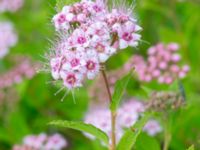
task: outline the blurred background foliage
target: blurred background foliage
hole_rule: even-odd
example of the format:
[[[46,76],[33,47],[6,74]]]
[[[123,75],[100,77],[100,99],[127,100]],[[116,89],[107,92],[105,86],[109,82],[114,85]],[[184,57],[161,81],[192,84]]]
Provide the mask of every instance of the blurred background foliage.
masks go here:
[[[159,42],[178,42],[181,47],[181,53],[183,60],[191,66],[191,70],[187,78],[183,82],[187,96],[187,106],[170,116],[173,121],[172,130],[172,140],[170,146],[170,150],[183,150],[194,144],[196,149],[200,149],[200,67],[200,24],[200,0],[135,0],[135,12],[140,24],[143,28],[142,35],[143,40],[137,49],[128,49],[120,54],[113,57],[108,63],[108,69],[112,69],[119,68],[129,57],[135,53],[146,55],[146,51],[150,46]],[[56,96],[54,94],[60,87],[47,83],[52,80],[50,75],[45,73],[39,73],[31,80],[26,80],[14,87],[17,91],[19,96],[18,101],[11,108],[3,110],[0,115],[0,150],[7,150],[11,148],[13,144],[20,142],[25,135],[30,134],[44,132],[52,133],[59,132],[66,136],[70,144],[68,149],[79,150],[99,150],[105,149],[100,146],[98,141],[94,143],[87,139],[79,132],[73,130],[63,129],[59,130],[47,125],[48,122],[57,119],[81,120],[87,110],[90,101],[88,97],[87,87],[82,88],[75,94],[76,98],[76,103],[75,105],[71,95],[67,96],[64,101],[60,101],[65,92],[63,92]],[[36,61],[45,61],[42,57],[48,50],[51,43],[48,41],[54,39],[54,29],[51,23],[51,19],[55,12],[55,0],[26,0],[22,9],[15,13],[5,13],[0,15],[0,20],[10,20],[14,25],[19,36],[19,42],[13,49],[12,47],[10,54],[0,61],[0,72],[6,71],[9,67],[6,60],[16,54],[21,54],[30,56]],[[135,149],[140,150],[159,150],[163,142],[162,137],[163,135],[153,138],[143,133],[139,137]],[[127,90],[130,95],[142,97],[142,93],[141,85],[133,80]],[[166,86],[160,86],[155,83],[145,84],[146,87],[162,90]],[[5,103],[12,103],[11,99]]]

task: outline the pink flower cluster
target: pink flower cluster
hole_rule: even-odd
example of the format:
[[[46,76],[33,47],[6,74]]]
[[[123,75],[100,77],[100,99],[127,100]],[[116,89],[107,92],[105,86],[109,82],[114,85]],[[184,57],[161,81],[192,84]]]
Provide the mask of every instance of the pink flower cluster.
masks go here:
[[[14,46],[17,42],[17,38],[18,40],[16,33],[14,32],[13,25],[9,22],[0,22],[0,59],[4,57],[9,51],[10,48]]]
[[[3,12],[9,11],[10,12],[14,12],[21,8],[24,2],[23,0],[0,0],[0,13]]]
[[[130,100],[126,102],[119,108],[116,119],[116,138],[118,142],[122,136],[124,132],[123,128],[127,128],[135,124],[139,117],[145,110],[145,105],[141,102],[137,100],[133,99]],[[108,108],[100,107],[99,108],[95,107],[94,108],[92,107],[90,111],[86,114],[85,118],[85,122],[93,125],[105,132],[111,137],[111,122],[108,120],[111,120],[110,112]],[[160,132],[162,130],[159,123],[158,122],[154,120],[151,120],[145,125],[144,130],[151,136],[153,136]],[[93,136],[89,134],[84,134],[91,139],[95,139],[94,138]]]
[[[68,143],[67,142],[64,138],[64,137],[59,134],[56,134],[49,136],[43,133],[42,134],[36,135],[30,135],[26,136],[23,140],[23,144],[21,145],[15,145],[13,146],[13,150],[61,150],[66,147],[67,147]]]
[[[35,64],[32,63],[30,59],[23,57],[17,57],[16,60],[18,64],[13,68],[7,72],[2,74],[0,74],[0,89],[3,89],[8,88],[15,84],[17,84],[23,81],[24,78],[30,79],[36,74],[35,67],[37,66],[36,62]]]
[[[68,6],[63,7],[62,11],[57,14],[53,17],[53,21],[56,29],[61,35],[61,38],[53,50],[53,54],[49,57],[51,58],[50,63],[52,75],[55,80],[62,80],[65,86],[70,90],[77,87],[81,87],[84,79],[86,78],[90,79],[94,79],[99,72],[101,64],[106,62],[113,54],[117,53],[118,50],[126,48],[129,46],[136,47],[140,39],[140,35],[136,33],[142,28],[136,24],[136,20],[132,17],[130,12],[123,11],[122,9],[115,8],[110,11],[108,10],[104,1],[100,0],[93,1],[89,0],[82,0],[81,2]]]
[[[160,43],[148,49],[148,54],[147,61],[145,61],[143,57],[139,55],[136,55],[131,58],[130,62],[129,62],[124,66],[127,70],[134,65],[136,67],[136,71],[138,74],[140,80],[142,81],[149,82],[153,80],[157,80],[160,83],[170,84],[175,80],[178,78],[184,78],[190,69],[188,65],[180,66],[180,63],[181,57],[177,52],[179,48],[179,45],[175,43],[171,43],[167,45],[162,44],[164,43]]]

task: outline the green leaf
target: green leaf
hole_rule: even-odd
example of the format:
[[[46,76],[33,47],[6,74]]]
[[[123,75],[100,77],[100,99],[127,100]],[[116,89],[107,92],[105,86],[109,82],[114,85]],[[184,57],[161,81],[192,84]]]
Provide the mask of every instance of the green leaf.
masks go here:
[[[137,139],[137,138],[140,134],[141,133],[144,126],[150,117],[150,114],[145,114],[138,122],[126,131],[120,140],[118,145],[117,146],[117,150],[131,150],[131,149],[134,145]]]
[[[112,97],[112,101],[110,106],[110,110],[114,112],[117,110],[118,106],[123,95],[125,90],[132,75],[133,71],[134,70],[131,70],[128,75],[127,75],[121,79],[116,82],[115,87],[114,93]]]
[[[76,2],[77,1],[79,0],[57,0],[56,3],[56,9],[58,12],[61,11],[64,6],[69,5],[72,3]]]
[[[149,96],[153,93],[153,90],[152,89],[145,86],[143,86],[141,87],[144,92]]]
[[[194,147],[194,145],[190,146],[187,150],[195,150]]]
[[[160,144],[156,138],[148,135],[145,133],[141,133],[138,137],[134,147],[135,150],[161,150],[160,145]]]
[[[87,124],[82,122],[66,121],[60,120],[56,120],[58,121],[53,121],[48,124],[53,125],[60,127],[64,127],[68,128],[73,129],[84,132],[91,134],[100,140],[101,140],[106,144],[108,144],[109,140],[108,136],[101,130],[90,124]]]

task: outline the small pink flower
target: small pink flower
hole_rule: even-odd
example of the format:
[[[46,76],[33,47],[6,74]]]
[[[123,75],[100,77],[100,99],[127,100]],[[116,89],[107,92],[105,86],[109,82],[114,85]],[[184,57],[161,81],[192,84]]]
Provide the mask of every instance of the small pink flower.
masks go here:
[[[156,134],[161,132],[162,130],[161,126],[160,125],[157,121],[153,120],[149,120],[151,121],[148,121],[143,130],[147,132],[150,136],[155,136]]]
[[[9,22],[0,22],[0,59],[7,55],[9,53],[9,49],[15,45],[16,45],[18,39],[16,33],[14,31],[13,25]]]
[[[180,61],[181,58],[179,54],[175,54],[171,56],[173,57],[171,58],[173,62],[177,62]]]
[[[191,68],[187,65],[184,65],[183,67],[183,71],[187,73],[190,69]]]
[[[58,79],[60,78],[60,72],[62,63],[63,57],[59,57],[55,58],[52,58],[50,62],[51,68],[51,73],[53,78],[57,80]]]
[[[119,32],[119,43],[120,49],[124,49],[128,47],[128,46],[135,47],[138,45],[138,39],[139,41],[141,37],[140,35],[135,33],[134,30],[134,28],[136,26],[132,25],[133,26],[134,26],[133,28],[132,26],[132,28],[127,25],[125,25],[120,28],[118,34]]]
[[[166,47],[170,50],[173,51],[177,51],[179,49],[179,45],[176,43],[171,43]]]
[[[81,29],[77,29],[73,32],[72,36],[72,39],[75,45],[80,46],[87,47],[89,43],[88,38],[85,32]]]
[[[64,30],[68,30],[70,26],[69,25],[69,24],[66,19],[66,15],[62,13],[55,15],[53,19],[54,24],[57,30],[63,29]]]
[[[184,78],[186,75],[187,74],[183,71],[180,71],[178,75],[179,78]]]
[[[94,42],[99,39],[103,40],[101,41],[105,40],[109,40],[110,38],[109,30],[105,22],[96,22],[92,24],[91,24],[87,30],[87,34],[92,37],[92,41],[94,41]]]
[[[105,41],[97,40],[95,40],[97,41],[92,44],[98,55],[97,55],[99,59],[100,62],[106,62],[109,57],[113,55],[116,51],[116,49],[110,46],[110,43]]]
[[[94,55],[92,55],[88,54],[86,60],[86,64],[85,64],[87,76],[88,79],[94,79],[97,74],[99,73],[100,67],[99,62],[96,56]]]
[[[66,71],[62,71],[61,74],[61,78],[62,78],[64,82],[64,86],[65,86],[70,90],[74,88],[81,87],[82,85],[83,75],[81,73],[77,73]]]
[[[66,141],[60,134],[55,134],[49,137],[48,138],[48,139],[45,145],[44,144],[45,150],[60,150],[67,146],[68,143]]]
[[[22,0],[1,0],[0,3],[0,13],[3,12],[9,11],[10,12],[15,12],[20,9],[23,5],[24,1]]]

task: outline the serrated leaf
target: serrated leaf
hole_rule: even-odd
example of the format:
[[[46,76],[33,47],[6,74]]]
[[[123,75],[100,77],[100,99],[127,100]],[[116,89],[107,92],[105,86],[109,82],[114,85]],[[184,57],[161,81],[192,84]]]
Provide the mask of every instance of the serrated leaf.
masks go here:
[[[123,95],[125,90],[132,75],[133,71],[134,70],[131,70],[128,75],[127,75],[121,79],[116,82],[115,87],[114,93],[112,97],[112,101],[110,105],[110,110],[114,112],[117,110],[118,106]]]
[[[57,0],[56,3],[56,8],[57,12],[60,12],[64,6],[69,5],[77,1],[78,0]]]
[[[134,145],[137,139],[137,138],[140,134],[141,133],[144,126],[150,117],[150,114],[145,114],[140,120],[135,123],[135,125],[134,125],[126,131],[120,140],[118,145],[117,146],[117,150],[131,150],[131,149]]]
[[[187,150],[195,150],[194,147],[194,145],[190,146]]]
[[[88,124],[81,122],[67,121],[60,120],[56,121],[53,121],[48,124],[53,125],[60,127],[64,127],[77,130],[80,131],[88,133],[94,136],[100,140],[101,140],[106,144],[108,144],[109,140],[108,135],[107,137],[106,133],[101,130],[90,124]]]

